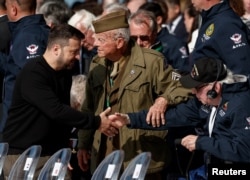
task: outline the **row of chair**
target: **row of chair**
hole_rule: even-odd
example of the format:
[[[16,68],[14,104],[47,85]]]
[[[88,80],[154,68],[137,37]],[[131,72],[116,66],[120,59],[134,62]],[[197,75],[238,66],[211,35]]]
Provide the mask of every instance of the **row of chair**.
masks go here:
[[[106,157],[99,165],[93,174],[91,180],[98,180],[102,179],[117,180],[118,178],[121,180],[133,180],[131,179],[139,180],[143,180],[146,174],[149,164],[151,160],[151,152],[143,152],[138,155],[130,162],[128,166],[123,172],[119,178],[121,166],[124,159],[124,150],[116,150]],[[18,179],[27,180],[33,180],[33,179],[37,164],[39,160],[42,148],[40,145],[33,145],[24,151],[18,158],[12,167],[8,176],[8,180],[14,180]],[[71,148],[62,148],[50,157],[41,170],[38,177],[38,180],[46,180],[50,179],[57,180],[64,180],[67,171],[67,167],[71,157]],[[4,164],[5,159],[8,152],[9,147],[8,143],[0,143],[0,175],[1,175]]]
[[[18,158],[15,162],[10,171],[8,178],[8,180],[18,180],[16,179],[25,180],[33,180],[34,175],[40,156],[42,148],[40,145],[33,145],[24,151]],[[71,149],[69,148],[63,148],[58,151],[50,157],[41,170],[38,177],[38,180],[49,180],[47,179],[63,180],[65,176],[67,169],[67,167],[71,157]],[[8,147],[9,149],[8,143],[0,143],[0,170],[1,174],[4,164],[5,159],[8,152]]]
[[[122,150],[117,150],[105,157],[105,158],[99,165],[96,170],[95,170],[91,179],[92,180],[108,179],[109,180],[117,180],[119,176],[122,163],[124,159],[124,151]],[[149,164],[151,160],[151,153],[149,152],[143,152],[139,154],[128,164],[128,165],[121,175],[120,180],[143,180],[146,174]]]

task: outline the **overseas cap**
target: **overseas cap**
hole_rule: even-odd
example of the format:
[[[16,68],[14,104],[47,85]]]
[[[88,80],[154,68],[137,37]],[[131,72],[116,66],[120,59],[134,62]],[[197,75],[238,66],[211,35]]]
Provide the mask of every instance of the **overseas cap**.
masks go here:
[[[99,33],[115,29],[122,28],[127,28],[129,27],[127,19],[126,12],[125,10],[119,10],[121,11],[117,11],[109,13],[94,21],[93,20],[93,24],[95,31],[95,33]]]
[[[194,88],[206,83],[209,83],[222,80],[227,76],[227,71],[226,67],[221,60],[216,59],[212,58],[206,58],[203,58],[196,60],[195,64],[193,66],[191,73],[187,75],[181,77],[180,80],[181,84],[186,88]]]

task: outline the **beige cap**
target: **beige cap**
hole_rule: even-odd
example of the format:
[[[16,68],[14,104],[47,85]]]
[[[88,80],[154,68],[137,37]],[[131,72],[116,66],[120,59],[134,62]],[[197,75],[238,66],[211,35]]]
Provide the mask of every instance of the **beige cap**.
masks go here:
[[[129,27],[127,19],[126,12],[125,10],[122,10],[118,11],[109,13],[94,21],[93,20],[93,24],[95,31],[95,33],[99,33],[115,29],[122,28],[127,28]]]

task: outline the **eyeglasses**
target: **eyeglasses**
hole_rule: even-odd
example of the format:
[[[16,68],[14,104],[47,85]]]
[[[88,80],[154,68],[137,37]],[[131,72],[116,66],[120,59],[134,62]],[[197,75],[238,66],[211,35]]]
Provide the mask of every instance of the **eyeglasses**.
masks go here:
[[[141,41],[149,41],[149,39],[150,39],[148,35],[142,35],[136,36],[132,35],[131,37],[130,35],[131,39],[134,39],[132,40],[137,41],[138,37]]]

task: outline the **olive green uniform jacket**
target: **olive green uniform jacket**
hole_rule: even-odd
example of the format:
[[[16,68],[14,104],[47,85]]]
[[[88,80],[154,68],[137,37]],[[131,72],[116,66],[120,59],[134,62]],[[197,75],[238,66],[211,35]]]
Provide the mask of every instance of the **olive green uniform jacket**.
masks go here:
[[[144,109],[148,109],[153,105],[156,98],[162,96],[168,100],[168,104],[176,104],[187,99],[189,90],[182,88],[179,82],[175,80],[176,74],[170,66],[164,68],[164,58],[162,54],[154,50],[142,48],[135,44],[133,44],[131,48],[131,53],[124,73],[120,84],[118,96],[118,108],[116,112],[126,113],[131,112],[136,112]],[[167,131],[157,131],[137,129],[128,129],[127,127],[123,127],[119,132],[120,149],[123,149],[125,153],[124,164],[124,168],[137,155],[142,152],[149,151],[152,153],[152,159],[147,173],[153,173],[162,170],[169,157],[167,150],[167,145],[164,140],[167,133]],[[104,110],[105,98],[106,70],[104,58],[95,57],[91,65],[88,80],[86,86],[86,99],[83,105],[82,111],[94,111],[98,115]],[[83,149],[91,149],[92,145],[91,158],[91,168],[93,172],[97,166],[96,161],[98,154],[101,141],[101,133],[97,131],[80,130],[78,134],[78,148]]]

